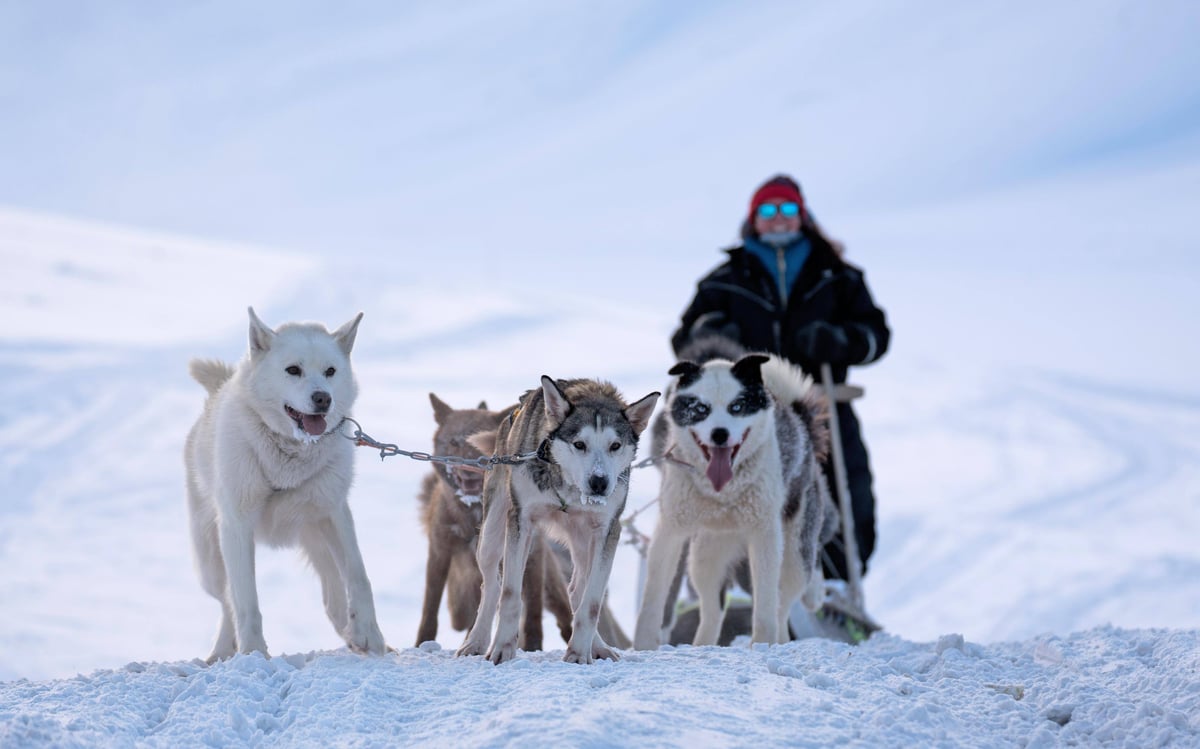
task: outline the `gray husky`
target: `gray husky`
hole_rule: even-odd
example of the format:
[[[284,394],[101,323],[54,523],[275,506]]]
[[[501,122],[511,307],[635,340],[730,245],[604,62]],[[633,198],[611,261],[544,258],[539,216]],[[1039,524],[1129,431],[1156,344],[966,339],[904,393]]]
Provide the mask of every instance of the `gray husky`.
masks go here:
[[[241,653],[266,652],[254,570],[255,543],[261,541],[274,546],[300,545],[320,578],[326,612],[336,631],[353,651],[381,654],[385,649],[347,498],[353,474],[353,444],[338,433],[358,393],[349,359],[362,313],[332,333],[319,324],[286,324],[272,331],[249,309],[249,355],[235,368],[218,361],[197,359],[190,362],[191,375],[209,391],[203,413],[188,435],[185,451],[189,516],[196,561],[204,590],[221,602],[221,623],[209,662]]]
[[[514,657],[517,645],[523,574],[532,544],[534,524],[569,548],[573,569],[568,589],[574,619],[564,661],[590,664],[598,658],[617,659],[617,654],[596,630],[620,533],[620,519],[627,497],[630,468],[639,436],[647,425],[660,393],[654,392],[628,406],[612,385],[591,380],[555,380],[543,375],[540,389],[531,390],[521,398],[518,411],[503,421],[494,440],[497,454],[521,455],[536,451],[536,458],[513,466],[496,466],[484,480],[484,517],[477,559],[483,577],[481,603],[473,625],[457,655],[486,655],[497,665]],[[499,614],[494,637],[490,637],[498,605]]]
[[[775,356],[749,354],[736,359],[713,358],[702,364],[682,360],[669,371],[677,378],[668,389],[666,410],[655,424],[656,454],[662,457],[659,520],[648,551],[648,574],[634,638],[636,649],[652,649],[661,645],[664,606],[684,545],[688,544],[688,574],[699,595],[701,618],[692,644],[715,645],[723,622],[722,593],[736,564],[748,557],[753,594],[752,641],[777,644],[788,639],[787,619],[792,604],[798,596],[809,610],[815,610],[823,601],[823,582],[817,554],[836,528],[836,513],[820,463],[829,443],[828,414],[810,378],[794,366]]]

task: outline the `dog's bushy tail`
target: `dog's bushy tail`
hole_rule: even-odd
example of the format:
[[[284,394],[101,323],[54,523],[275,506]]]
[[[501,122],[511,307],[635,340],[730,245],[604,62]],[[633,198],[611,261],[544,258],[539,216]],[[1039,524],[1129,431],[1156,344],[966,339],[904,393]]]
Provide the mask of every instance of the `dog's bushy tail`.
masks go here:
[[[189,361],[189,372],[193,378],[203,386],[211,397],[234,375],[235,367],[218,360],[197,358]]]
[[[829,407],[821,388],[799,367],[776,356],[771,356],[770,360],[762,366],[762,372],[765,387],[778,402],[790,404],[793,411],[799,416],[807,431],[816,457],[819,462],[824,462],[829,454],[831,437]]]

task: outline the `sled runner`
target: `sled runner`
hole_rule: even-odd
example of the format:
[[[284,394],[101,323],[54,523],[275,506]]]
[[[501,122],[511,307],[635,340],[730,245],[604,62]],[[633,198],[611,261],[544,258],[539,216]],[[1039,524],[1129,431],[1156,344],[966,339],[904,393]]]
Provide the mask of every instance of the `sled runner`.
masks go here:
[[[865,611],[862,583],[862,564],[859,556],[846,467],[836,403],[849,401],[862,395],[863,389],[849,386],[836,386],[833,382],[831,366],[825,362],[821,366],[821,381],[829,405],[832,457],[837,492],[833,493],[841,515],[842,535],[848,574],[845,589],[831,581],[826,584],[826,601],[816,615],[819,620],[823,613],[828,622],[841,625],[854,642],[862,641],[881,628]],[[791,623],[794,630],[797,624]]]

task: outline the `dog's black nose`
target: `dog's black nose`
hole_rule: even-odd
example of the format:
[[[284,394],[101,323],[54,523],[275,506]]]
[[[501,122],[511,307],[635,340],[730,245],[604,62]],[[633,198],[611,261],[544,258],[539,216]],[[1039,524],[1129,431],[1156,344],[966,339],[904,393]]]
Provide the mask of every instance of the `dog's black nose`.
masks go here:
[[[332,401],[332,397],[328,392],[322,391],[317,391],[312,393],[311,399],[315,408],[319,412],[324,412],[328,410]]]
[[[588,482],[588,487],[593,495],[602,495],[606,492],[608,485],[608,481],[607,477],[594,475],[589,477]]]
[[[729,440],[729,432],[724,428],[717,428],[712,431],[711,436],[713,443],[718,446],[723,446]]]

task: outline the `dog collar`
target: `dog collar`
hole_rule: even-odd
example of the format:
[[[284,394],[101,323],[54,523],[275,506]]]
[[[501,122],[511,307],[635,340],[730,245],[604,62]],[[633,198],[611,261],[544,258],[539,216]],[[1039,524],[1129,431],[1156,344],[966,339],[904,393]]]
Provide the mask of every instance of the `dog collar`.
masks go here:
[[[550,445],[558,431],[555,431],[546,437],[539,445],[535,454],[536,459],[550,466],[557,465],[550,451]],[[565,513],[568,511],[568,502],[563,497],[559,489],[555,487],[554,492],[555,497],[559,502],[561,511]],[[561,470],[560,468],[559,483],[561,483]]]
[[[555,462],[550,452],[550,445],[553,434],[542,441],[539,445],[536,452],[536,458],[546,463],[552,464]]]

